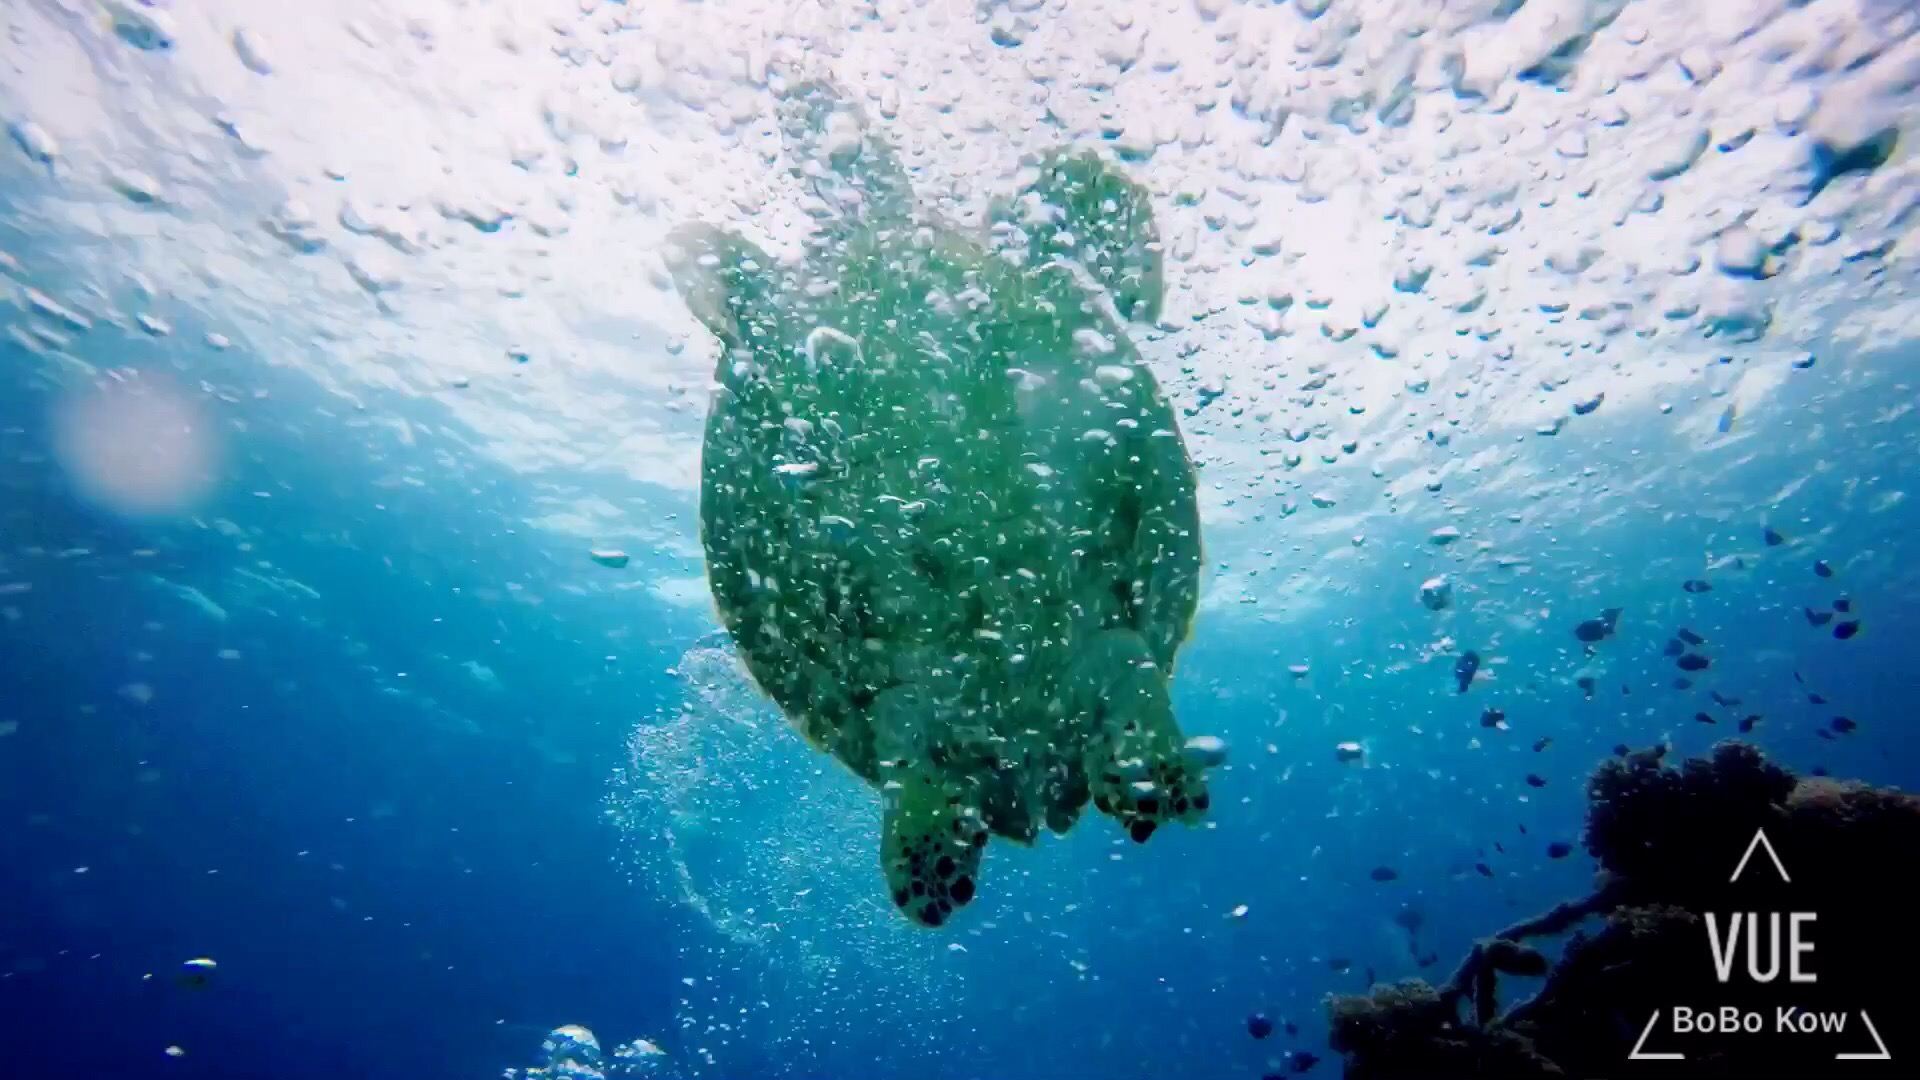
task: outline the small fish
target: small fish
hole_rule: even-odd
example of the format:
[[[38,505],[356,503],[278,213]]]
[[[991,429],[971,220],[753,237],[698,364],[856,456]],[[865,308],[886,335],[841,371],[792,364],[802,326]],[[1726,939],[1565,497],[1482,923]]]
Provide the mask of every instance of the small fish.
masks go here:
[[[1833,570],[1829,563],[1824,560],[1817,560],[1812,569],[1817,576],[1823,578],[1831,578],[1833,575]]]
[[[1477,653],[1472,651],[1467,651],[1457,661],[1454,668],[1454,673],[1459,693],[1463,694],[1467,692],[1480,665],[1480,659]]]
[[[1674,678],[1671,685],[1674,689],[1684,691],[1692,688],[1693,682],[1691,679],[1684,676],[1679,676]]]
[[[1809,624],[1816,627],[1824,625],[1833,618],[1833,612],[1817,611],[1809,607],[1804,607],[1803,611],[1806,619]]]
[[[1391,882],[1397,879],[1399,875],[1396,869],[1381,864],[1370,871],[1370,877],[1374,882],[1381,883]]]
[[[1298,1026],[1295,1022],[1288,1020],[1283,1023],[1283,1029],[1288,1036],[1297,1036],[1299,1032]]]
[[[1593,699],[1595,692],[1595,681],[1593,677],[1589,676],[1580,676],[1576,681],[1577,685],[1587,699],[1589,700]]]
[[[182,986],[195,990],[204,989],[210,982],[218,966],[212,958],[201,957],[185,961],[176,977],[176,981]]]
[[[1705,593],[1711,591],[1712,587],[1708,581],[1697,579],[1689,579],[1683,583],[1683,588],[1686,592],[1696,594]]]
[[[1493,846],[1496,851],[1501,854],[1505,854],[1504,846],[1498,841],[1494,841]]]
[[[1837,716],[1832,719],[1830,726],[1835,733],[1842,734],[1848,734],[1857,729],[1857,723],[1846,716]]]
[[[1504,710],[1490,707],[1483,711],[1481,718],[1481,727],[1486,728],[1496,728],[1502,730],[1507,728]]]
[[[1824,705],[1829,702],[1824,696],[1816,693],[1808,693],[1808,703],[1814,705]]]
[[[1682,671],[1695,672],[1707,669],[1710,665],[1710,660],[1706,657],[1697,653],[1685,653],[1676,660],[1677,665]]]
[[[1533,751],[1537,753],[1543,751],[1549,747],[1552,741],[1551,737],[1542,737],[1536,740],[1532,747]]]
[[[1484,862],[1478,862],[1474,864],[1474,869],[1482,876],[1488,878],[1494,878],[1494,873],[1490,867]]]
[[[1525,780],[1528,785],[1535,788],[1543,788],[1546,784],[1546,780],[1537,774],[1533,773],[1526,774]]]
[[[105,0],[102,11],[97,17],[102,25],[128,44],[144,51],[166,51],[174,46],[174,37],[169,24],[160,16],[144,12],[123,0]]]
[[[1422,969],[1430,967],[1438,961],[1438,954],[1435,952],[1430,952],[1424,955],[1416,955],[1415,957],[1417,966]]]
[[[1739,706],[1743,700],[1737,697],[1731,697],[1721,694],[1718,690],[1710,691],[1710,695],[1717,704],[1724,708],[1730,708]]]
[[[1257,1040],[1262,1040],[1271,1035],[1274,1029],[1274,1022],[1263,1013],[1256,1012],[1249,1015],[1246,1020],[1246,1027],[1250,1036]]]
[[[1567,856],[1572,852],[1572,847],[1569,843],[1562,841],[1554,841],[1547,846],[1547,854],[1549,858],[1558,860]]]
[[[1526,835],[1528,832],[1527,828],[1524,823],[1518,825],[1519,834]]]
[[[1832,633],[1835,638],[1841,640],[1847,640],[1853,638],[1860,631],[1861,623],[1857,620],[1848,620],[1850,621],[1839,622],[1834,625]]]
[[[1832,606],[1835,612],[1842,613],[1849,613],[1851,610],[1851,603],[1849,598],[1845,597],[1840,597],[1835,600]]]
[[[1826,766],[1815,766],[1808,771],[1810,775],[1818,777],[1825,777],[1831,774]]]
[[[1761,714],[1752,714],[1742,718],[1738,724],[1738,730],[1742,733],[1747,733],[1752,731],[1757,723],[1762,720]]]
[[[1775,546],[1779,546],[1786,542],[1784,536],[1770,526],[1763,529],[1763,538],[1766,545],[1770,547]]]
[[[1304,1074],[1313,1068],[1320,1059],[1315,1053],[1305,1050],[1295,1050],[1288,1053],[1288,1061],[1290,1070],[1296,1074]]]
[[[1595,643],[1613,635],[1622,609],[1618,608],[1606,608],[1599,617],[1586,620],[1578,624],[1574,630],[1575,638],[1586,643]]]
[[[1697,712],[1694,717],[1697,722],[1707,724],[1716,724],[1717,722],[1715,718],[1709,714],[1704,712]]]
[[[1683,627],[1676,631],[1676,637],[1688,645],[1695,646],[1705,645],[1705,638],[1687,628]]]
[[[1227,744],[1219,736],[1199,735],[1186,740],[1184,747],[1185,755],[1194,763],[1204,768],[1216,768],[1225,764],[1228,758]]]
[[[1815,735],[1820,738],[1830,741],[1834,741],[1835,735],[1828,729],[1823,727],[1815,730]]]
[[[1625,743],[1615,744],[1612,751],[1615,756],[1624,757],[1631,755],[1631,748]]]
[[[1685,642],[1676,637],[1670,640],[1663,649],[1663,655],[1670,658],[1679,656],[1686,650]]]
[[[1729,433],[1733,428],[1737,414],[1737,410],[1735,404],[1730,403],[1720,415],[1716,423],[1716,430],[1722,434]]]
[[[1345,974],[1351,969],[1352,961],[1348,958],[1341,956],[1335,956],[1328,959],[1328,966],[1335,974]]]

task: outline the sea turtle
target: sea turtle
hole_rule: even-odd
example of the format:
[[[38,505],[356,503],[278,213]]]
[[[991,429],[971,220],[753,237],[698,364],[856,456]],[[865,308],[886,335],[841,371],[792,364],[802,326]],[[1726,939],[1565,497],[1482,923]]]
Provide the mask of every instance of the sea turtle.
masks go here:
[[[994,203],[985,235],[969,235],[917,207],[899,158],[837,89],[807,82],[782,95],[781,124],[815,196],[817,224],[800,265],[781,264],[738,234],[706,225],[682,225],[669,237],[665,257],[678,290],[721,347],[702,454],[701,533],[716,608],[752,676],[805,736],[883,792],[882,866],[892,901],[915,923],[937,927],[973,898],[988,833],[1030,845],[1043,827],[1064,833],[1089,799],[1141,843],[1169,819],[1193,824],[1209,809],[1203,758],[1185,754],[1167,686],[1196,609],[1202,554],[1194,475],[1174,413],[1126,334],[1127,321],[1157,319],[1162,287],[1160,247],[1146,191],[1093,151],[1059,151],[1040,161],[1020,195]]]

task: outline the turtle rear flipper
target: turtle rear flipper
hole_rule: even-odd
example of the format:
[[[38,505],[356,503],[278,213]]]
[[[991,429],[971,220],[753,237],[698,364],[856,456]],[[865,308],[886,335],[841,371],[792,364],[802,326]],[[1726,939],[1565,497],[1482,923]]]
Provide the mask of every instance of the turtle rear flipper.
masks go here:
[[[1013,200],[997,204],[993,217],[1025,232],[1030,266],[1063,259],[1080,264],[1111,297],[1121,316],[1146,323],[1159,319],[1164,289],[1161,243],[1147,190],[1093,151],[1056,150],[1040,161],[1038,177]]]
[[[1093,725],[1086,738],[1086,770],[1096,808],[1119,821],[1134,841],[1144,843],[1160,825],[1176,819],[1190,824],[1203,816],[1210,805],[1204,773],[1184,754],[1183,740],[1172,712],[1165,678],[1144,638],[1132,630],[1107,630],[1096,635],[1079,650],[1070,688],[1072,705],[1091,715]]]
[[[976,809],[970,805],[958,785],[941,780],[921,767],[894,767],[883,787],[884,808],[881,862],[893,903],[915,923],[933,928],[942,925],[956,909],[973,900],[988,832]]]

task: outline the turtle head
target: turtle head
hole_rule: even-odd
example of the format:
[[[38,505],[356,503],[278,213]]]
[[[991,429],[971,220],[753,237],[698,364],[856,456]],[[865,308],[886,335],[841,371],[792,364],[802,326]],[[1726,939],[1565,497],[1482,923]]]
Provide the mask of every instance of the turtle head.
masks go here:
[[[911,187],[896,151],[871,123],[864,109],[833,83],[821,80],[802,80],[785,85],[779,91],[778,121],[787,151],[811,191],[822,200],[826,221],[869,221],[878,216],[906,216],[912,201]]]
[[[748,345],[770,330],[772,317],[773,263],[758,246],[728,230],[702,223],[679,225],[667,237],[663,257],[676,289],[694,316],[729,348]]]
[[[1160,317],[1163,289],[1162,247],[1147,190],[1097,153],[1061,149],[1040,160],[1037,174],[1014,198],[998,200],[991,215],[995,225],[1024,235],[1028,266],[1063,260],[1080,266],[1108,293],[1122,317],[1151,323]]]

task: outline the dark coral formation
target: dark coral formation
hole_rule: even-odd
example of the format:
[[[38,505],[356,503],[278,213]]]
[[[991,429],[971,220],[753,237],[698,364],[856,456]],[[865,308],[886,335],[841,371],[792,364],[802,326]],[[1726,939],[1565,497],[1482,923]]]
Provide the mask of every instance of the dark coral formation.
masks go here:
[[[1782,805],[1795,786],[1794,775],[1767,761],[1750,745],[1729,741],[1718,746],[1710,759],[1687,760],[1678,769],[1667,766],[1659,749],[1605,761],[1588,783],[1589,809],[1584,845],[1602,867],[1630,890],[1619,898],[1627,904],[1652,897],[1683,906],[1709,895],[1727,882],[1729,851],[1740,854],[1758,826],[1776,827],[1782,817]]]
[[[1562,1075],[1553,1063],[1536,1053],[1526,1038],[1500,1026],[1478,1027],[1460,1023],[1457,995],[1437,990],[1421,979],[1410,979],[1396,984],[1375,986],[1371,995],[1340,995],[1330,1001],[1333,1047],[1347,1057],[1347,1078],[1421,1077],[1549,1077]]]
[[[1752,1010],[1764,1017],[1768,1029],[1756,1035],[1682,1036],[1658,1027],[1667,1050],[1684,1049],[1685,1061],[1632,1061],[1635,1076],[1828,1076],[1836,1050],[1871,1051],[1876,1047],[1853,1014],[1880,1011],[1877,1028],[1898,1061],[1912,1018],[1911,974],[1920,960],[1920,934],[1912,920],[1914,858],[1920,851],[1920,797],[1821,777],[1797,778],[1744,744],[1727,741],[1706,758],[1668,765],[1662,748],[1630,754],[1601,764],[1590,780],[1585,846],[1602,868],[1593,893],[1501,930],[1478,944],[1439,988],[1417,979],[1330,999],[1331,1043],[1344,1056],[1349,1080],[1450,1077],[1536,1078],[1619,1075],[1657,1008],[1671,1021],[1675,1008]],[[1722,931],[1734,913],[1810,912],[1812,982],[1792,983],[1784,970],[1772,981],[1750,978],[1745,947],[1734,953],[1738,968],[1725,980],[1713,961],[1706,919],[1716,912]],[[1776,1011],[1785,1007],[1843,1012],[1856,1021],[1845,1047],[1834,1037],[1796,1036],[1775,1031]],[[1507,980],[1546,977],[1533,996],[1498,1010]],[[1754,849],[1738,883],[1729,879],[1762,828],[1790,878],[1784,882],[1765,849]],[[1571,932],[1557,964],[1523,941]],[[1870,1063],[1851,1062],[1848,1075],[1875,1075]]]

